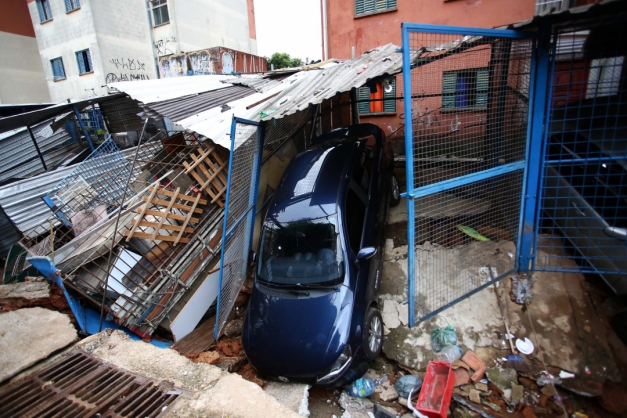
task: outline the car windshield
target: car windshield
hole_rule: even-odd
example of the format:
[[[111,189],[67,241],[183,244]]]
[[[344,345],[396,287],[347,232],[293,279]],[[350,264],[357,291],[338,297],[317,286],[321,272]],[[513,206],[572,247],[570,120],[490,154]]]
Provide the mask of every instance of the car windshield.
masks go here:
[[[258,276],[261,281],[272,285],[311,287],[338,284],[343,275],[342,254],[336,214],[316,219],[285,223],[280,223],[269,219],[264,223],[262,240],[261,253],[258,269]]]

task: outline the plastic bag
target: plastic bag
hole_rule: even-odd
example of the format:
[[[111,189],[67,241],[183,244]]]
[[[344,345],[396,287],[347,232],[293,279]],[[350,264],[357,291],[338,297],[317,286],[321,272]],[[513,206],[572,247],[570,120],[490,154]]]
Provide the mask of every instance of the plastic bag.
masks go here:
[[[414,394],[418,392],[422,385],[422,379],[417,375],[406,375],[399,378],[394,385],[396,390],[400,397],[408,398],[409,392],[413,389]]]
[[[437,353],[441,351],[444,347],[452,345],[457,345],[457,337],[453,327],[449,325],[448,327],[442,328],[436,327],[433,331],[431,335],[433,351]]]

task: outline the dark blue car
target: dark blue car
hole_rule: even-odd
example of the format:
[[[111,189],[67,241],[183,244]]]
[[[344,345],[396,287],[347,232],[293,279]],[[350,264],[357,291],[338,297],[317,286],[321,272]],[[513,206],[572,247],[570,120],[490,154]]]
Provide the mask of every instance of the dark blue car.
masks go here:
[[[296,156],[287,169],[269,207],[264,221],[257,259],[255,281],[243,328],[243,345],[251,365],[264,376],[281,380],[330,387],[343,385],[361,376],[367,369],[367,363],[380,355],[383,332],[377,297],[381,276],[385,224],[389,205],[399,203],[398,182],[392,172],[394,155],[382,132],[376,125],[362,124],[336,130],[317,138],[315,146]]]

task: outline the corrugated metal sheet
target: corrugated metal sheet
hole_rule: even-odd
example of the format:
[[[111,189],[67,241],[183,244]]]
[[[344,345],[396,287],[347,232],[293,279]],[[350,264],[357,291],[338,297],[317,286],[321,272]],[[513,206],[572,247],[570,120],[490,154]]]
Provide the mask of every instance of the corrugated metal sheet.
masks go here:
[[[78,165],[74,165],[43,173],[31,178],[18,181],[5,186],[0,187],[0,205],[8,217],[18,229],[24,233],[31,229],[40,225],[52,214],[49,208],[42,199],[55,185],[68,175]]]
[[[337,65],[319,70],[305,71],[294,75],[303,74],[302,78],[285,89],[277,96],[264,103],[262,109],[266,112],[275,111],[264,120],[278,119],[304,109],[313,104],[318,104],[325,100],[333,97],[339,93],[346,92],[364,85],[369,81],[380,76],[399,74],[402,70],[402,53],[398,51],[399,47],[391,43],[374,49],[355,59],[345,61]],[[245,117],[254,120],[260,120],[259,108],[250,110]],[[290,80],[293,76],[285,80]]]
[[[120,82],[108,84],[107,87],[127,94],[137,101],[147,104],[167,100],[175,99],[200,93],[228,87],[229,84],[222,83],[222,81],[233,77],[224,75],[205,75],[201,76],[165,78],[150,80],[141,80],[129,82]]]
[[[279,75],[274,77],[269,77],[260,75],[252,76],[244,76],[228,80],[231,84],[236,85],[240,85],[249,87],[260,93],[263,93],[279,85],[281,81],[288,77],[291,74],[287,74],[283,75]]]
[[[150,106],[144,106],[146,114],[154,118],[165,117],[169,118],[172,122],[176,122],[202,112],[251,95],[255,93],[254,89],[244,86],[236,85],[190,96],[152,103]]]
[[[124,96],[117,99],[99,104],[100,109],[112,133],[126,132],[131,131],[140,131],[143,126],[143,120],[137,115],[142,112],[142,110],[137,101]]]
[[[3,138],[0,142],[0,183],[15,178],[24,178],[44,171],[43,167],[28,130],[18,130],[16,134]],[[54,132],[50,126],[52,119],[31,128],[33,132],[48,169],[54,168],[64,160],[68,154],[72,152],[79,146],[63,127]]]

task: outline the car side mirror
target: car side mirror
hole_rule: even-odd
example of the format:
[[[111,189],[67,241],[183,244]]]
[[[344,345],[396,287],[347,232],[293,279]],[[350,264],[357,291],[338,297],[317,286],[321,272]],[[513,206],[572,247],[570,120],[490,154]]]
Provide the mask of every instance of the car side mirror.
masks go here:
[[[358,252],[357,257],[357,261],[361,261],[369,259],[373,257],[377,252],[377,251],[376,247],[364,247]]]

